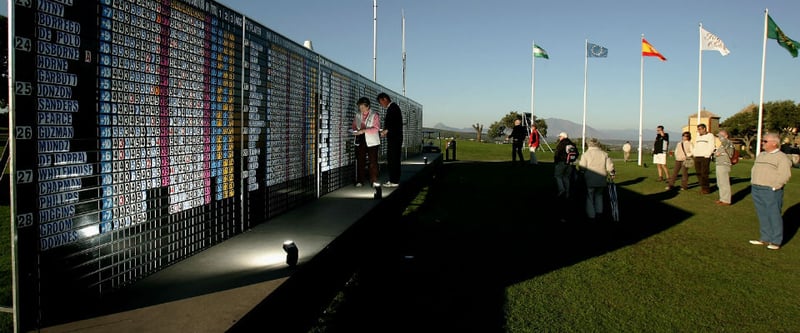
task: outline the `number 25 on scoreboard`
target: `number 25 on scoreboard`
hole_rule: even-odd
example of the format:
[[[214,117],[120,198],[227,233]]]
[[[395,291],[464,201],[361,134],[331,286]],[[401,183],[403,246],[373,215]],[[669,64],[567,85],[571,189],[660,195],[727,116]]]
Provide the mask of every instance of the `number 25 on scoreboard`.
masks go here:
[[[18,95],[31,95],[33,90],[32,85],[30,82],[17,81],[19,82],[15,82],[15,94]]]

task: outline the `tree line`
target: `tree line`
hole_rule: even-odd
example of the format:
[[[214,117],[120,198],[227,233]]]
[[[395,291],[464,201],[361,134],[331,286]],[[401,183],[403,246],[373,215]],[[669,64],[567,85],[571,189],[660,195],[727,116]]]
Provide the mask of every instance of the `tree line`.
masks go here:
[[[762,125],[762,133],[769,132],[780,133],[782,140],[788,139],[789,143],[793,144],[797,142],[798,127],[800,127],[800,105],[791,100],[765,102],[763,106]],[[733,138],[741,139],[746,153],[752,157],[756,154],[754,153],[758,132],[758,105],[752,103],[735,114],[720,123],[720,127],[726,129]]]
[[[509,134],[514,125],[514,120],[523,120],[523,124],[530,124],[530,113],[522,113],[515,111],[511,111],[502,118],[501,120],[493,122],[489,127],[487,133],[490,138],[494,138],[503,137]],[[542,136],[547,136],[547,125],[546,120],[533,116],[535,125]]]
[[[797,142],[800,125],[800,104],[790,100],[765,102],[763,106],[762,132],[772,132],[779,133],[784,141],[788,139],[791,145]],[[751,103],[735,114],[720,123],[720,127],[726,129],[733,138],[741,139],[746,152],[753,158],[758,129],[758,105]],[[523,113],[516,111],[511,111],[499,120],[492,123],[489,127],[487,133],[490,138],[502,137],[509,134],[515,120],[530,117],[530,113]],[[547,137],[547,124],[544,119],[540,119],[534,116],[534,122],[542,135]],[[476,123],[473,128],[482,131],[484,126]],[[527,118],[526,122],[531,121]]]

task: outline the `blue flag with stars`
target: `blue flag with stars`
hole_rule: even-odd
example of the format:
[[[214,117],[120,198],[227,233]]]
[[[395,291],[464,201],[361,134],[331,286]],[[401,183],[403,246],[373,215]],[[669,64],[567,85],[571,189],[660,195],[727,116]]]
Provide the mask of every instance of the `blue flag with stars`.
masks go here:
[[[603,58],[607,57],[608,53],[608,49],[599,45],[592,43],[587,43],[587,57],[603,57]]]

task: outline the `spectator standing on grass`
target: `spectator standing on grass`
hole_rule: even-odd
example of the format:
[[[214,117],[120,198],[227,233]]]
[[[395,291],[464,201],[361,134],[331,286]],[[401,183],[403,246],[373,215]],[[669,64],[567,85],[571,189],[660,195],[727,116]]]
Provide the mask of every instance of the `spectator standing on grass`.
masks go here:
[[[772,133],[766,133],[761,141],[763,150],[755,159],[751,172],[751,194],[760,226],[760,239],[748,241],[753,245],[767,245],[768,249],[775,250],[780,249],[783,239],[783,229],[782,208],[784,192],[784,187],[791,177],[791,162],[787,155],[780,151],[780,138],[778,134]]]
[[[615,178],[615,172],[614,164],[606,152],[601,149],[599,139],[592,138],[587,142],[588,148],[582,155],[578,164],[584,176],[586,187],[586,216],[590,222],[595,221],[595,218],[603,214],[603,197],[607,184],[607,177]]]
[[[715,201],[717,205],[724,206],[729,206],[731,203],[731,196],[730,173],[732,165],[730,158],[733,154],[734,148],[732,143],[728,137],[728,132],[725,130],[720,130],[717,135],[720,141],[720,146],[714,151],[715,159],[715,167],[716,181],[719,193],[719,199]]]
[[[558,137],[558,141],[554,157],[554,175],[558,191],[557,196],[567,198],[569,197],[572,173],[574,169],[573,165],[567,163],[567,153],[566,146],[575,144],[568,138],[567,132],[561,132]]]
[[[626,141],[623,145],[622,147],[624,162],[627,163],[630,157],[631,149],[631,145],[630,141]]]
[[[369,166],[369,179],[373,187],[379,187],[381,183],[377,182],[378,166],[377,160],[380,141],[379,133],[380,129],[380,118],[377,112],[372,111],[370,107],[370,100],[365,97],[361,97],[357,102],[359,112],[356,113],[351,128],[355,139],[357,154],[357,174],[356,187],[361,187],[365,177],[365,165],[368,158]]]
[[[387,139],[387,164],[389,180],[382,185],[389,187],[395,187],[399,185],[401,173],[401,154],[403,139],[403,121],[401,109],[395,102],[392,102],[388,94],[384,93],[380,93],[377,97],[379,104],[386,109],[383,129],[380,134]]]
[[[698,136],[694,142],[693,158],[694,160],[696,173],[698,178],[698,182],[700,186],[700,194],[710,194],[710,185],[709,178],[711,157],[715,148],[715,136],[707,131],[707,126],[704,124],[697,125]]]
[[[657,128],[657,133],[654,144],[653,157],[653,163],[657,166],[658,180],[659,182],[666,181],[669,176],[669,172],[666,164],[667,162],[667,153],[669,150],[669,135],[664,130],[663,126],[659,125]]]
[[[688,190],[688,171],[689,167],[686,165],[686,161],[692,159],[693,147],[691,140],[691,133],[687,131],[682,133],[681,142],[675,146],[674,150],[675,162],[673,173],[671,177],[669,178],[667,187],[664,189],[669,190],[675,185],[678,174],[681,173],[681,186],[680,190]]]
[[[539,146],[539,133],[537,129],[535,124],[531,124],[531,130],[529,134],[529,138],[528,143],[530,154],[530,164],[538,164],[535,151]]]
[[[522,165],[524,165],[524,159],[522,153],[522,149],[524,142],[525,137],[527,133],[526,129],[521,124],[521,120],[516,118],[511,134],[506,137],[507,142],[510,138],[512,141],[512,165],[517,163],[516,162],[517,157],[519,157],[520,163]]]

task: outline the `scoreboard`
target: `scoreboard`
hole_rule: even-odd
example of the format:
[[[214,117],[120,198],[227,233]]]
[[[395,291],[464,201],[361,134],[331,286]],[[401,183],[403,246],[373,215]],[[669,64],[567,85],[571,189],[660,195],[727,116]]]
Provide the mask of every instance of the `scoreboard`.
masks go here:
[[[20,316],[23,327],[32,328],[67,321],[85,314],[106,295],[302,204],[353,183],[355,158],[349,126],[357,110],[354,102],[363,95],[373,100],[379,92],[388,92],[403,110],[406,151],[419,153],[422,106],[339,65],[224,6],[209,0],[15,0],[9,19],[14,43],[10,62],[14,69],[11,126],[13,186],[12,201],[17,238]]]

